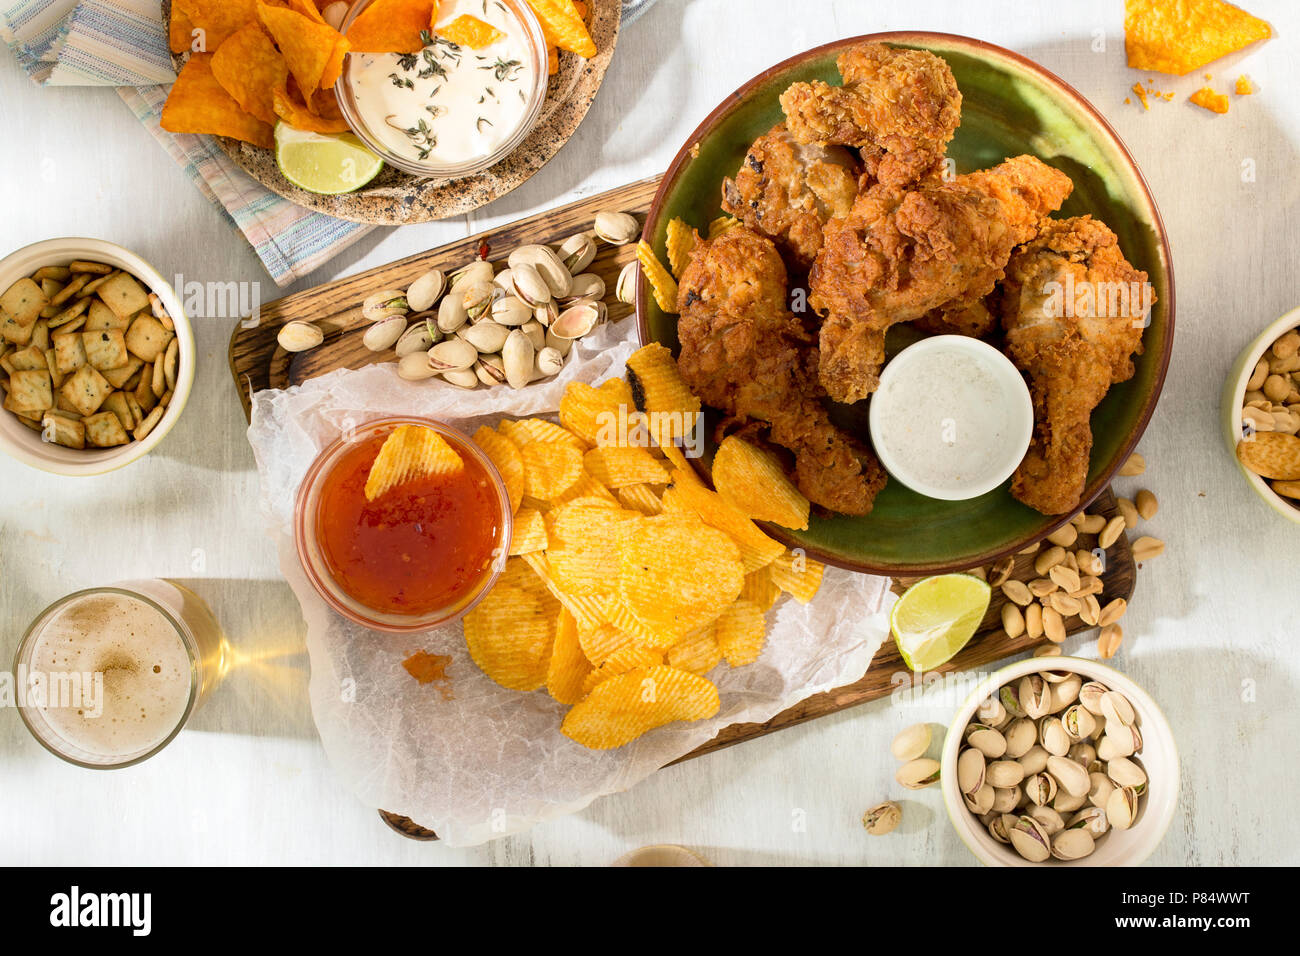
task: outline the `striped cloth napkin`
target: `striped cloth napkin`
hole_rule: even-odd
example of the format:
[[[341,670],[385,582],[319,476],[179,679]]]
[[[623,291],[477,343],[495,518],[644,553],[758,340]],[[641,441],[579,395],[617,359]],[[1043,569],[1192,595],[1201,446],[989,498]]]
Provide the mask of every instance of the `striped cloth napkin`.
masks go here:
[[[166,132],[158,126],[169,83],[175,81],[159,0],[0,0],[0,34],[34,82],[43,85],[94,85],[119,87],[119,95],[210,201],[218,207],[251,244],[277,285],[283,286],[313,271],[375,227],[344,221],[300,207],[261,186],[224,154],[211,137]]]

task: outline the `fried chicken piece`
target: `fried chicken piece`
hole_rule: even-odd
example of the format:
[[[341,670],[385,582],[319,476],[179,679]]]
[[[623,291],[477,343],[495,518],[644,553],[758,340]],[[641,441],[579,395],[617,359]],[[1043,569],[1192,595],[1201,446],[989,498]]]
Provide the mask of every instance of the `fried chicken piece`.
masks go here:
[[[1134,375],[1133,355],[1141,353],[1146,312],[1154,301],[1145,273],[1134,268],[1124,257],[1114,233],[1102,222],[1085,216],[1046,222],[1038,237],[1014,252],[1001,293],[1001,312],[1009,356],[1029,377],[1036,424],[1029,451],[1012,479],[1012,495],[1029,506],[1048,515],[1072,513],[1080,507],[1086,483],[1092,442],[1090,415],[1112,385],[1124,382]]]
[[[999,316],[992,311],[985,299],[978,299],[972,303],[953,309],[941,308],[930,311],[914,322],[915,326],[930,334],[955,334],[984,339],[999,327]]]
[[[960,122],[962,98],[950,68],[943,59],[927,51],[891,48],[880,43],[862,43],[847,50],[836,59],[844,85],[837,87],[818,81],[793,83],[779,98],[791,132],[798,142],[859,147],[868,172],[876,180],[892,186],[904,186],[939,173],[947,146]]]
[[[787,254],[792,265],[806,273],[821,246],[823,224],[832,217],[847,215],[858,192],[859,166],[851,153],[842,147],[799,143],[791,136],[785,124],[779,124],[752,144],[734,179],[724,179],[722,209],[740,219],[753,230],[774,240]]]
[[[868,514],[887,476],[872,452],[830,423],[817,380],[817,349],[808,332],[786,306],[786,269],[772,241],[742,225],[697,245],[679,284],[679,367],[686,383],[707,404],[725,412],[742,427],[751,422],[765,423],[769,441],[792,451],[795,457],[794,482],[811,501],[831,511],[855,515]]]
[[[887,328],[898,322],[913,321],[938,308],[949,314],[965,313],[993,290],[1014,247],[1034,237],[1041,219],[1061,205],[1073,188],[1068,176],[1030,156],[1019,156],[988,169],[903,190],[878,183],[858,197],[848,217],[832,219],[824,229],[823,245],[810,277],[810,304],[822,315],[820,380],[833,400],[848,403],[863,399],[877,388]]]

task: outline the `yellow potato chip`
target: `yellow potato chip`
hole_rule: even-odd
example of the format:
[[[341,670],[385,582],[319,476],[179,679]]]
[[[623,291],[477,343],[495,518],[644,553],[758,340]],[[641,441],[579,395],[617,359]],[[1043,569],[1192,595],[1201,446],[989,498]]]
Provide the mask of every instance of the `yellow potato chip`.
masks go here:
[[[664,664],[664,654],[646,649],[634,644],[629,644],[615,652],[611,657],[588,674],[584,683],[584,696],[590,693],[593,688],[604,681],[633,669],[651,667]]]
[[[807,604],[815,595],[820,587],[825,568],[822,564],[808,557],[800,549],[785,552],[774,560],[767,569],[773,583],[783,591],[790,594],[802,604]]]
[[[600,599],[594,596],[579,596],[570,594],[561,588],[551,572],[546,555],[540,552],[533,552],[509,560],[512,562],[519,561],[529,570],[529,575],[541,590],[551,596],[576,618],[580,630],[596,628],[605,622]]]
[[[772,578],[771,573],[772,564],[745,575],[745,581],[740,598],[754,604],[765,612],[773,606],[780,595],[781,591]]]
[[[720,495],[750,518],[769,521],[787,528],[807,530],[811,503],[787,477],[775,456],[735,436],[729,436],[721,442],[713,460],[712,475],[714,485]]]
[[[736,543],[726,534],[692,518],[681,516],[663,516],[643,519],[637,530],[626,538],[620,555],[617,593],[631,611],[650,631],[680,637],[712,621],[737,598],[743,586],[743,567]]]
[[[670,442],[657,446],[671,464],[684,475],[691,477],[697,483],[701,483],[694,470],[688,462],[680,448]]]
[[[574,501],[588,499],[595,499],[611,507],[618,507],[619,503],[613,492],[587,472],[584,468],[578,480],[566,491],[550,501],[550,506],[554,507]]]
[[[667,651],[666,660],[670,666],[699,675],[707,674],[723,659],[723,652],[716,638],[716,623],[686,636],[683,640]]]
[[[1229,109],[1228,96],[1218,93],[1208,86],[1200,89],[1189,96],[1190,102],[1209,111],[1220,114],[1226,114]]]
[[[756,605],[741,598],[726,609],[716,622],[716,641],[723,655],[731,667],[745,666],[756,661],[761,654],[765,641],[766,626],[763,611]]]
[[[668,470],[643,447],[611,447],[595,448],[584,455],[584,469],[607,487],[613,489],[639,484],[667,484],[670,480]]]
[[[500,475],[506,488],[513,513],[517,512],[520,506],[524,488],[524,466],[518,447],[513,441],[488,426],[481,426],[475,434],[473,440],[492,462]]]
[[[471,658],[489,678],[502,686],[512,690],[533,691],[546,682],[560,608],[557,602],[543,590],[542,595],[499,580],[479,604],[466,615],[463,621],[465,638]]]
[[[586,58],[595,57],[597,49],[587,30],[582,18],[571,0],[526,0],[540,20],[544,36],[548,43]]]
[[[674,276],[679,279],[689,263],[691,254],[700,237],[697,231],[680,218],[673,218],[666,228],[666,248],[670,267]]]
[[[622,746],[652,729],[677,721],[694,721],[714,716],[719,711],[720,703],[717,687],[706,679],[672,667],[656,666],[647,668],[636,668],[598,683],[585,698],[568,712],[561,726],[562,733],[582,745],[592,749],[610,749]]]
[[[547,559],[552,577],[563,590],[574,595],[594,594],[611,590],[617,577],[620,546],[625,537],[633,533],[645,518],[638,513],[584,500],[562,505],[548,516],[549,545]]]
[[[1125,43],[1128,66],[1135,69],[1183,75],[1259,40],[1272,37],[1270,24],[1222,0],[1125,0]]]
[[[605,381],[597,388],[585,383],[575,382],[567,386],[559,406],[559,419],[564,427],[580,437],[590,446],[623,444],[621,437],[629,429],[628,418],[637,412],[630,387],[624,380],[616,378]]]
[[[514,516],[512,539],[508,555],[514,556],[546,550],[548,546],[548,536],[545,522],[541,513],[533,508],[521,508]]]
[[[364,490],[367,500],[372,501],[393,488],[418,478],[459,473],[464,467],[463,460],[441,435],[426,426],[416,425],[400,425],[387,437],[370,469]]]
[[[721,215],[710,222],[707,232],[707,238],[710,240],[715,239],[730,229],[740,224],[740,220],[728,215]]]
[[[700,425],[702,416],[700,400],[692,393],[682,378],[671,352],[661,344],[653,343],[636,350],[627,360],[628,380],[638,407],[647,414],[647,425],[654,440],[673,461],[668,448],[674,438],[684,438]]]
[[[678,288],[675,280],[669,270],[658,258],[649,244],[642,240],[637,245],[637,258],[641,265],[642,273],[650,283],[656,303],[664,313],[676,313]]]
[[[740,551],[746,574],[775,561],[785,550],[784,545],[769,537],[742,512],[718,494],[691,480],[679,470],[674,470],[672,487],[665,492],[664,499],[666,508],[670,499],[675,499],[693,511],[707,524],[722,531],[734,540]]]
[[[533,442],[554,443],[568,445],[585,454],[588,445],[579,437],[556,423],[536,418],[519,420],[503,420],[498,425],[498,430],[522,449],[526,445]]]
[[[612,593],[601,596],[600,612],[603,618],[619,630],[630,635],[639,646],[658,651],[668,648],[680,640],[684,635],[674,632],[650,627],[633,613],[619,594]]]
[[[537,441],[530,441],[519,450],[524,466],[524,496],[547,501],[557,497],[576,483],[583,472],[583,461],[582,452],[571,445]]]
[[[578,641],[578,630],[575,618],[565,609],[561,609],[557,623],[554,642],[548,666],[545,689],[558,703],[572,705],[580,701],[585,694],[584,686],[586,678],[593,669]]]
[[[578,640],[583,654],[592,665],[598,667],[617,651],[634,643],[632,636],[611,624],[605,623],[594,628],[578,631]]]
[[[625,508],[639,512],[647,516],[652,516],[662,513],[663,507],[659,494],[647,484],[634,484],[617,489],[615,493],[621,503]]]

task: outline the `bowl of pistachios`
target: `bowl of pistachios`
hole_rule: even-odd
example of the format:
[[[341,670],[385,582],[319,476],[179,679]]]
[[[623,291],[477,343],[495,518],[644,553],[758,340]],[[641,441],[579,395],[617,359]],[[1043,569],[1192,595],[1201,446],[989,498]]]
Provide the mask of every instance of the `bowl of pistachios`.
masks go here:
[[[1179,789],[1179,762],[1171,728],[1152,698],[1128,677],[1103,664],[1078,657],[1028,658],[1000,669],[981,681],[956,714],[945,739],[941,760],[941,786],[950,820],[967,846],[984,864],[999,866],[1107,866],[1139,864],[1156,848],[1173,820]]]

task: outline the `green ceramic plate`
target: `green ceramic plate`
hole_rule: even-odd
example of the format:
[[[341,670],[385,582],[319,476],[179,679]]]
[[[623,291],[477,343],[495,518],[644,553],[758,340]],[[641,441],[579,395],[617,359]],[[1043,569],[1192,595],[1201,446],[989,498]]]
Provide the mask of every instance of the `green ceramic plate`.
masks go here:
[[[665,225],[676,215],[701,228],[720,213],[720,181],[737,170],[751,141],[782,119],[778,96],[792,82],[816,78],[839,83],[835,60],[841,49],[868,39],[931,50],[949,63],[963,96],[962,122],[947,152],[961,172],[991,166],[1009,156],[1030,153],[1070,174],[1076,188],[1058,216],[1092,214],[1113,228],[1129,261],[1148,273],[1158,298],[1133,380],[1113,388],[1092,416],[1094,443],[1085,502],[1100,493],[1137,443],[1158,401],[1172,348],[1174,292],[1169,249],[1157,209],[1139,170],[1114,131],[1088,102],[1059,78],[1017,54],[971,38],[935,33],[887,33],[841,40],[792,58],[762,73],[729,97],[695,130],[665,176],[645,224],[645,238],[665,260]],[[814,517],[807,532],[769,531],[823,561],[855,570],[906,575],[937,573],[988,563],[1042,538],[1069,517],[1045,517],[1013,499],[1006,487],[969,501],[950,502],[928,499],[891,480],[868,517]],[[677,351],[676,316],[658,310],[644,280],[636,295],[640,340],[660,342]],[[833,415],[843,427],[867,436],[865,401],[858,407],[835,406]],[[901,347],[912,330],[897,326],[890,346]]]

